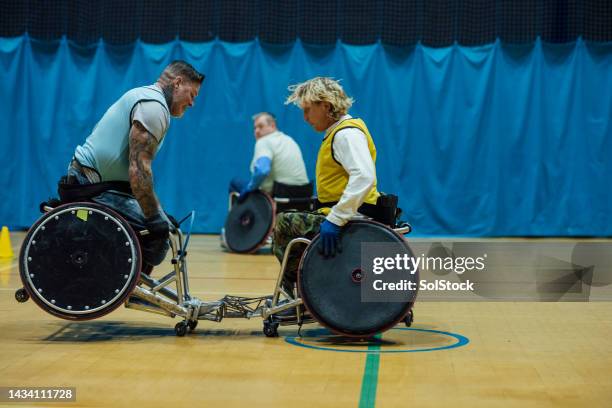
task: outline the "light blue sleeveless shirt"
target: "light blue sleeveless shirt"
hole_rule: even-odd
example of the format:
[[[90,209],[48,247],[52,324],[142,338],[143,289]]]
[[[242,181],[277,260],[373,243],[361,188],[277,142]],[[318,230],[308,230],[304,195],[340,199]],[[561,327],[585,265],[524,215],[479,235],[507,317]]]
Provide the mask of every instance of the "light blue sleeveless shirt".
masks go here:
[[[74,156],[80,164],[97,170],[101,177],[101,181],[129,181],[129,135],[132,124],[132,115],[134,108],[139,102],[152,101],[159,102],[168,114],[168,124],[166,131],[169,127],[170,113],[163,94],[159,87],[153,85],[133,89],[127,92],[108,109],[87,138],[83,145],[77,146]],[[162,147],[165,132],[159,141],[157,152]]]

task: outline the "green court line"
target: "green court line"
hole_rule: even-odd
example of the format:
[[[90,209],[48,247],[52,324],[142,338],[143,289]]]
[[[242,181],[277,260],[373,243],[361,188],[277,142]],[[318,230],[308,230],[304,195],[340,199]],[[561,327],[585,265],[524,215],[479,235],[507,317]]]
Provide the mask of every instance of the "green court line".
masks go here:
[[[383,335],[379,334],[375,336],[375,343],[368,346],[368,353],[366,359],[363,377],[362,380],[359,408],[371,408],[375,407],[376,401],[376,396],[378,380],[378,376],[380,361],[380,353],[378,353],[380,346],[379,341]]]

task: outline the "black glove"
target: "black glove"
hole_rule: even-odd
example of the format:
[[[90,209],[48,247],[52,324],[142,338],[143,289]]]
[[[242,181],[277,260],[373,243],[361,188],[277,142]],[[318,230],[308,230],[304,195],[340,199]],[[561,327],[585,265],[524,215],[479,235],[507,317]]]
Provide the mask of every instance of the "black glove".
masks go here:
[[[170,214],[164,211],[165,214],[168,219],[175,229],[177,229],[181,226],[180,225],[176,219],[175,217],[174,217]]]
[[[146,237],[150,239],[169,239],[169,225],[167,220],[159,213],[154,216],[146,219],[145,222],[146,227],[149,233]]]

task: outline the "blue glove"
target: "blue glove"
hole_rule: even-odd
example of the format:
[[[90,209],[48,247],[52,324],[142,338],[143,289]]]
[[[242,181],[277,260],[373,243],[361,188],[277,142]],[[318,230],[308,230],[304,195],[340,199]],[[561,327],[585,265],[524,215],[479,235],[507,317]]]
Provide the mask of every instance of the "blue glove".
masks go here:
[[[241,203],[245,201],[249,193],[254,190],[249,188],[249,185],[247,185],[240,191],[237,200],[238,203]]]
[[[341,248],[339,242],[339,235],[341,227],[327,220],[325,220],[320,227],[320,233],[321,243],[319,247],[319,253],[323,254],[324,257],[335,257],[336,251],[341,252]]]
[[[246,187],[242,189],[239,193],[238,203],[242,203],[246,198],[249,192],[253,191],[258,189],[261,184],[271,171],[271,167],[272,161],[269,157],[263,156],[256,160],[252,176],[249,182]]]

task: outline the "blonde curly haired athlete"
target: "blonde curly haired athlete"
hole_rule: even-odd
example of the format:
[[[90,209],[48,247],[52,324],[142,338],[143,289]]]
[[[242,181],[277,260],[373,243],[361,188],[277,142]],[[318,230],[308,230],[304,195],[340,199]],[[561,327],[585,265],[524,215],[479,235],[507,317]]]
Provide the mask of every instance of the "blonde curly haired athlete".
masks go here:
[[[347,114],[354,101],[353,99],[348,96],[340,85],[338,81],[328,77],[317,77],[299,84],[292,85],[288,88],[292,93],[287,99],[285,104],[292,103],[304,110],[305,105],[309,105],[325,102],[329,104],[326,114],[334,122],[339,120],[342,116]]]
[[[327,77],[316,77],[306,81],[289,87],[290,94],[285,103],[294,104],[303,110],[304,120],[318,132],[325,132],[319,151],[316,164],[317,204],[318,209],[316,213],[297,212],[281,213],[278,217],[274,235],[274,252],[281,263],[287,245],[292,239],[300,236],[310,238],[320,232],[321,236],[321,251],[326,256],[335,256],[340,230],[358,212],[366,214],[376,206],[377,200],[380,195],[376,187],[376,172],[375,168],[376,150],[371,136],[363,120],[351,117],[348,112],[354,101],[344,90],[337,80]],[[301,253],[291,252],[285,275],[284,287],[291,290]]]

